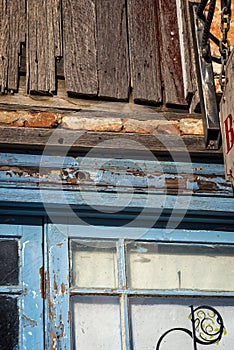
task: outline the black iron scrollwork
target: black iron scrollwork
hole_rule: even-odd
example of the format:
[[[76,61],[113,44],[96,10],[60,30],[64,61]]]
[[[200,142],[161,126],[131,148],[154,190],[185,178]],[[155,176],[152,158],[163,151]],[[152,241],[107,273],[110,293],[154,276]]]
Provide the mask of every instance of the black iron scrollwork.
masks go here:
[[[197,343],[204,345],[210,345],[218,342],[221,340],[224,330],[224,326],[223,321],[221,316],[216,309],[209,306],[201,306],[194,309],[191,305],[191,310],[193,330],[193,336]]]
[[[183,332],[190,336],[193,340],[193,349],[197,350],[197,344],[206,345],[211,345],[220,341],[224,333],[224,325],[223,320],[219,312],[215,308],[205,305],[197,307],[190,306],[191,310],[191,314],[190,316],[192,324],[192,331],[186,328],[173,328],[165,332],[159,339],[156,346],[156,350],[160,350],[160,345],[161,347],[162,342],[168,334],[176,331]]]

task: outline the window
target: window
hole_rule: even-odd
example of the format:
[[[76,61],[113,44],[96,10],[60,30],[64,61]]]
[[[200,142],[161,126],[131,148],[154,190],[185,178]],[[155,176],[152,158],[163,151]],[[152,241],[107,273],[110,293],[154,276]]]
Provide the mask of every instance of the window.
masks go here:
[[[30,349],[44,349],[43,320],[43,311],[44,313],[41,285],[41,278],[40,274],[43,268],[42,241],[42,227],[41,220],[34,219],[32,224],[32,220],[21,220],[21,222],[14,218],[0,218],[0,314],[0,350]]]
[[[131,240],[131,235],[125,239],[102,239],[102,227],[96,227],[96,237],[91,237],[89,228],[73,225],[63,226],[48,224],[48,240],[52,239],[51,248],[58,259],[55,265],[50,267],[57,275],[61,270],[59,266],[66,262],[70,271],[69,282],[59,279],[59,284],[66,283],[67,293],[63,300],[64,312],[71,312],[71,329],[67,326],[67,334],[71,336],[72,350],[105,349],[163,350],[173,348],[192,349],[194,343],[202,347],[209,344],[208,349],[230,349],[234,339],[233,313],[234,309],[234,245],[224,243],[226,234],[220,234],[218,240],[215,232],[210,232],[209,243],[207,243],[205,230],[203,241],[197,238],[202,236],[200,231],[184,230],[187,234],[188,240],[180,239],[181,232],[175,232],[170,241],[164,239],[164,229],[152,229],[151,234],[138,241]],[[152,232],[157,232],[157,240],[152,240]],[[66,256],[61,257],[61,248]]]
[[[128,234],[125,228],[125,239],[119,226],[119,235],[113,236],[113,226],[97,226],[93,229],[89,226],[74,225],[70,223],[63,224],[42,223],[42,219],[4,217],[0,223],[0,311],[0,331],[1,339],[7,339],[0,342],[0,350],[34,349],[36,344],[38,349],[48,348],[82,350],[96,349],[131,350],[162,350],[174,348],[189,349],[196,345],[199,350],[208,345],[207,349],[231,349],[234,338],[233,316],[234,312],[234,242],[232,232],[179,229],[174,230],[169,239],[162,228],[153,228],[141,238],[131,240],[132,228]]]

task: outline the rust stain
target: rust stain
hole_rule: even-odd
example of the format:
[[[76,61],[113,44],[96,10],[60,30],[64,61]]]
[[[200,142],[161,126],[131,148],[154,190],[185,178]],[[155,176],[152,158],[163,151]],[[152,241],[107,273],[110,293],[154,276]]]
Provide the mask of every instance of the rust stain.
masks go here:
[[[50,335],[51,345],[50,350],[56,350],[56,345],[57,341],[55,340],[57,340],[56,333],[55,335],[54,331],[50,331]]]
[[[60,326],[59,327],[61,331],[60,336],[58,337],[63,338],[65,329],[64,323],[63,325],[62,321],[60,321]],[[60,315],[61,317],[62,320],[62,315]]]
[[[34,176],[34,177],[39,175],[39,167],[30,167],[12,166],[1,166],[0,169],[2,171],[12,172],[14,174],[19,176],[26,175],[30,176]]]
[[[24,314],[23,313],[22,318],[25,319],[28,323],[28,325],[32,327],[36,327],[38,325],[36,321],[28,317]]]
[[[61,286],[61,293],[63,297],[64,297],[64,296],[66,292],[66,288],[64,283],[62,283]]]
[[[54,306],[53,302],[49,301],[49,318],[51,322],[55,317],[55,304]]]
[[[72,312],[68,311],[68,323],[71,323],[71,313]]]
[[[54,318],[54,314],[51,310],[49,313],[49,318],[51,322]]]
[[[46,291],[45,284],[45,279],[46,281],[44,269],[42,266],[39,270],[40,278],[40,286],[41,298],[44,299],[46,298],[46,294],[45,289]]]
[[[58,287],[56,279],[56,275],[54,275],[54,290],[57,295],[58,292]]]

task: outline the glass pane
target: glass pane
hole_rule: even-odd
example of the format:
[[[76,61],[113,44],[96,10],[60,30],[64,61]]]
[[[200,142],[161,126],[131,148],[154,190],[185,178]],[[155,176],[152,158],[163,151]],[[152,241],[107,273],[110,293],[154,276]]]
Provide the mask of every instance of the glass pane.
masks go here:
[[[72,296],[73,318],[73,350],[84,350],[121,350],[121,340],[120,317],[119,297],[97,296]]]
[[[1,240],[0,243],[0,285],[18,285],[19,281],[18,280],[18,273],[19,275],[18,267],[18,241],[16,240]]]
[[[116,242],[91,241],[87,242],[78,240],[72,240],[71,245],[72,267],[72,286],[79,288],[117,288],[117,267],[116,246]]]
[[[0,296],[0,349],[3,350],[13,350],[17,349],[18,339],[19,319],[18,314],[17,299],[15,298],[8,297],[4,296]]]
[[[216,301],[206,298],[157,298],[150,297],[146,298],[130,298],[131,331],[133,345],[132,350],[170,350],[175,349],[184,350],[195,349],[194,340],[197,346],[196,349],[223,350],[232,349],[234,341],[234,325],[233,321],[234,309],[234,304],[233,300],[223,298],[222,300]],[[192,321],[192,313],[191,306],[193,307],[194,323]]]
[[[127,257],[129,274],[128,286],[131,288],[142,289],[184,289],[218,291],[234,291],[234,246],[203,245],[147,244],[134,243],[127,246],[128,258]]]

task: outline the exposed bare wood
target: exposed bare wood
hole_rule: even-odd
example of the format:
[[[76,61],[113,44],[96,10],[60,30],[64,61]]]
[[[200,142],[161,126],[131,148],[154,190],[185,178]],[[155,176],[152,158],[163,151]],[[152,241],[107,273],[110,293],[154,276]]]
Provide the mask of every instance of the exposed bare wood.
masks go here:
[[[161,63],[162,77],[164,85],[165,99],[164,103],[168,104],[187,105],[184,94],[184,87],[182,70],[181,59],[181,54],[179,48],[180,47],[179,32],[177,16],[176,0],[158,0],[159,25],[161,30],[160,40]]]
[[[95,6],[92,0],[62,0],[63,14],[64,44],[64,71],[66,82],[66,90],[70,93],[93,95],[97,95],[97,90],[98,86],[97,79],[96,54],[95,35],[96,37],[96,25]]]
[[[54,38],[53,40],[55,57],[59,58],[63,56],[63,43],[62,36],[63,38],[62,29],[62,16],[61,1],[59,0],[51,0],[51,6],[48,1],[48,4],[47,2],[48,11],[51,11],[50,17],[52,21],[53,27],[53,34]]]
[[[162,99],[161,90],[161,82],[160,65],[158,39],[157,23],[156,2],[153,0],[128,0],[128,13],[129,35],[131,70],[132,78],[133,96],[135,100],[147,101],[155,103],[159,103]]]
[[[62,52],[62,40],[61,29],[60,0],[44,0],[40,2],[35,0],[27,1],[27,51],[26,49],[27,57],[27,90],[30,92],[35,92],[50,93],[56,91],[56,80],[55,82],[56,71],[55,60],[56,56],[61,56]]]
[[[98,95],[101,97],[106,97],[126,100],[128,99],[129,85],[129,60],[128,49],[127,34],[126,11],[126,4],[125,0],[120,0],[116,1],[110,0],[96,0],[97,34],[97,54],[98,76],[99,90]]]
[[[9,32],[9,22],[7,14],[7,0],[0,0],[0,34],[1,32],[0,41],[0,92],[4,93],[7,88],[7,79],[8,59],[8,52]]]
[[[183,76],[184,86],[184,94],[186,98],[187,98],[194,94],[193,79],[193,71],[195,68],[191,63],[190,35],[191,31],[189,27],[189,19],[187,15],[188,1],[178,0],[176,1],[177,7],[177,12],[179,31],[181,58]]]
[[[37,29],[36,31],[37,26],[36,24],[38,15],[37,12],[37,0],[32,0],[27,3],[27,21],[26,44],[26,64],[27,80],[26,78],[27,86],[27,92],[34,91],[38,91],[38,68],[37,63],[38,63],[36,50],[37,40]]]
[[[20,43],[24,38],[25,16],[25,12],[24,1],[20,0],[16,2],[13,0],[5,1],[7,0],[0,0],[0,58],[0,92],[13,91],[17,91],[18,85],[19,63],[20,47]]]
[[[20,1],[16,2],[13,0],[9,0],[11,1],[7,1],[7,8],[8,22],[9,26],[8,28],[9,32],[8,53],[8,70],[7,74],[8,78],[7,85],[7,89],[11,91],[17,91],[18,81],[19,60],[20,46],[20,18],[21,14],[20,9]]]

